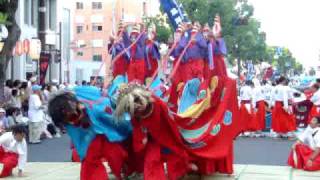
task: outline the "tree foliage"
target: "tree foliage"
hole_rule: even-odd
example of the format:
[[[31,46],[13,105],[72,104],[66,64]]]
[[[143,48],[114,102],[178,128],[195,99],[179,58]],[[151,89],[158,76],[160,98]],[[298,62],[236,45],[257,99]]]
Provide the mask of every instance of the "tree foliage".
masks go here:
[[[171,27],[166,23],[166,17],[160,14],[154,17],[148,17],[144,18],[144,21],[147,26],[151,26],[149,25],[154,24],[156,26],[157,40],[162,43],[167,43],[169,38],[173,32]]]
[[[303,71],[303,69],[302,64],[297,61],[295,57],[293,57],[292,53],[288,48],[282,47],[274,46],[272,47],[268,47],[267,50],[268,57],[268,62],[272,64],[275,68],[276,67],[279,72],[283,74],[286,74],[290,71],[288,70],[293,70],[294,73],[299,74]],[[277,52],[277,49],[281,49],[281,53]]]
[[[16,43],[19,39],[20,38],[21,30],[17,23],[15,18],[15,14],[18,8],[19,0],[0,0],[0,11],[2,15],[1,21],[3,21],[3,23],[1,24],[5,24],[7,29],[8,29],[8,35],[7,39],[4,40],[4,45],[2,50],[0,53],[0,103],[3,102],[4,96],[4,83],[7,78],[6,75],[6,70],[9,62],[13,57],[12,52],[14,47]]]

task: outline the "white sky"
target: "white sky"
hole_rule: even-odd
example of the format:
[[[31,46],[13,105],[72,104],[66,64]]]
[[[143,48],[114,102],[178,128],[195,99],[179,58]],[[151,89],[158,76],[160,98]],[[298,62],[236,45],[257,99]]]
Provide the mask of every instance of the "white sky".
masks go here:
[[[248,0],[255,7],[255,13],[254,15],[256,19],[260,20],[262,26],[262,30],[266,32],[267,36],[267,44],[270,45],[284,46],[289,48],[295,57],[306,67],[308,67],[320,64],[319,58],[320,50],[320,0]]]

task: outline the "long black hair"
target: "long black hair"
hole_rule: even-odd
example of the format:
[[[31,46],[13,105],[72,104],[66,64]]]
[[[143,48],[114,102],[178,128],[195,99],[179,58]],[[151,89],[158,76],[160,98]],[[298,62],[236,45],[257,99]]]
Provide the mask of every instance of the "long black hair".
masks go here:
[[[48,108],[48,112],[52,119],[55,125],[60,128],[63,128],[65,119],[66,117],[66,113],[64,113],[69,111],[69,112],[74,110],[73,108],[72,110],[71,102],[77,103],[80,102],[76,99],[75,95],[69,92],[64,92],[66,93],[60,94],[58,95],[49,101]]]

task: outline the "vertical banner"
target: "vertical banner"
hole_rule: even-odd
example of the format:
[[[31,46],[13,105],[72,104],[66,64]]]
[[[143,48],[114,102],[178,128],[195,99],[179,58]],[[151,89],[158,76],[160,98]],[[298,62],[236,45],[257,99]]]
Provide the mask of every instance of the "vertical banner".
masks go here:
[[[160,0],[160,3],[163,8],[164,11],[167,15],[169,19],[172,26],[176,29],[180,23],[184,22],[188,22],[189,20],[186,13],[185,13],[183,8],[182,5],[177,3],[176,0]]]
[[[52,56],[48,53],[41,53],[40,56],[40,62],[39,66],[40,70],[40,83],[41,85],[45,84],[45,79],[48,68],[50,61],[50,57]]]
[[[247,73],[248,71],[247,76],[247,80],[252,80],[255,75],[255,71],[254,66],[251,60],[249,61],[247,61]]]

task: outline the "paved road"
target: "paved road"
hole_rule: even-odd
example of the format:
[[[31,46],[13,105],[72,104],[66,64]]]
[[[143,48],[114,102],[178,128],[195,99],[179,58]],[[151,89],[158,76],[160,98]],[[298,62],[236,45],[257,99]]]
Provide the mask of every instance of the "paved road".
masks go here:
[[[238,138],[235,143],[235,164],[246,164],[269,165],[286,165],[287,158],[290,147],[293,142],[284,140],[276,140],[268,138]],[[71,152],[70,147],[70,140],[68,136],[64,135],[62,138],[58,139],[44,140],[42,144],[33,145],[29,145],[29,155],[28,160],[31,162],[66,162],[70,161]]]
[[[269,165],[278,165],[285,166],[287,161],[288,154],[293,143],[293,141],[283,140],[279,140],[267,138],[238,138],[235,143],[234,153],[235,155],[235,164],[246,164]]]

